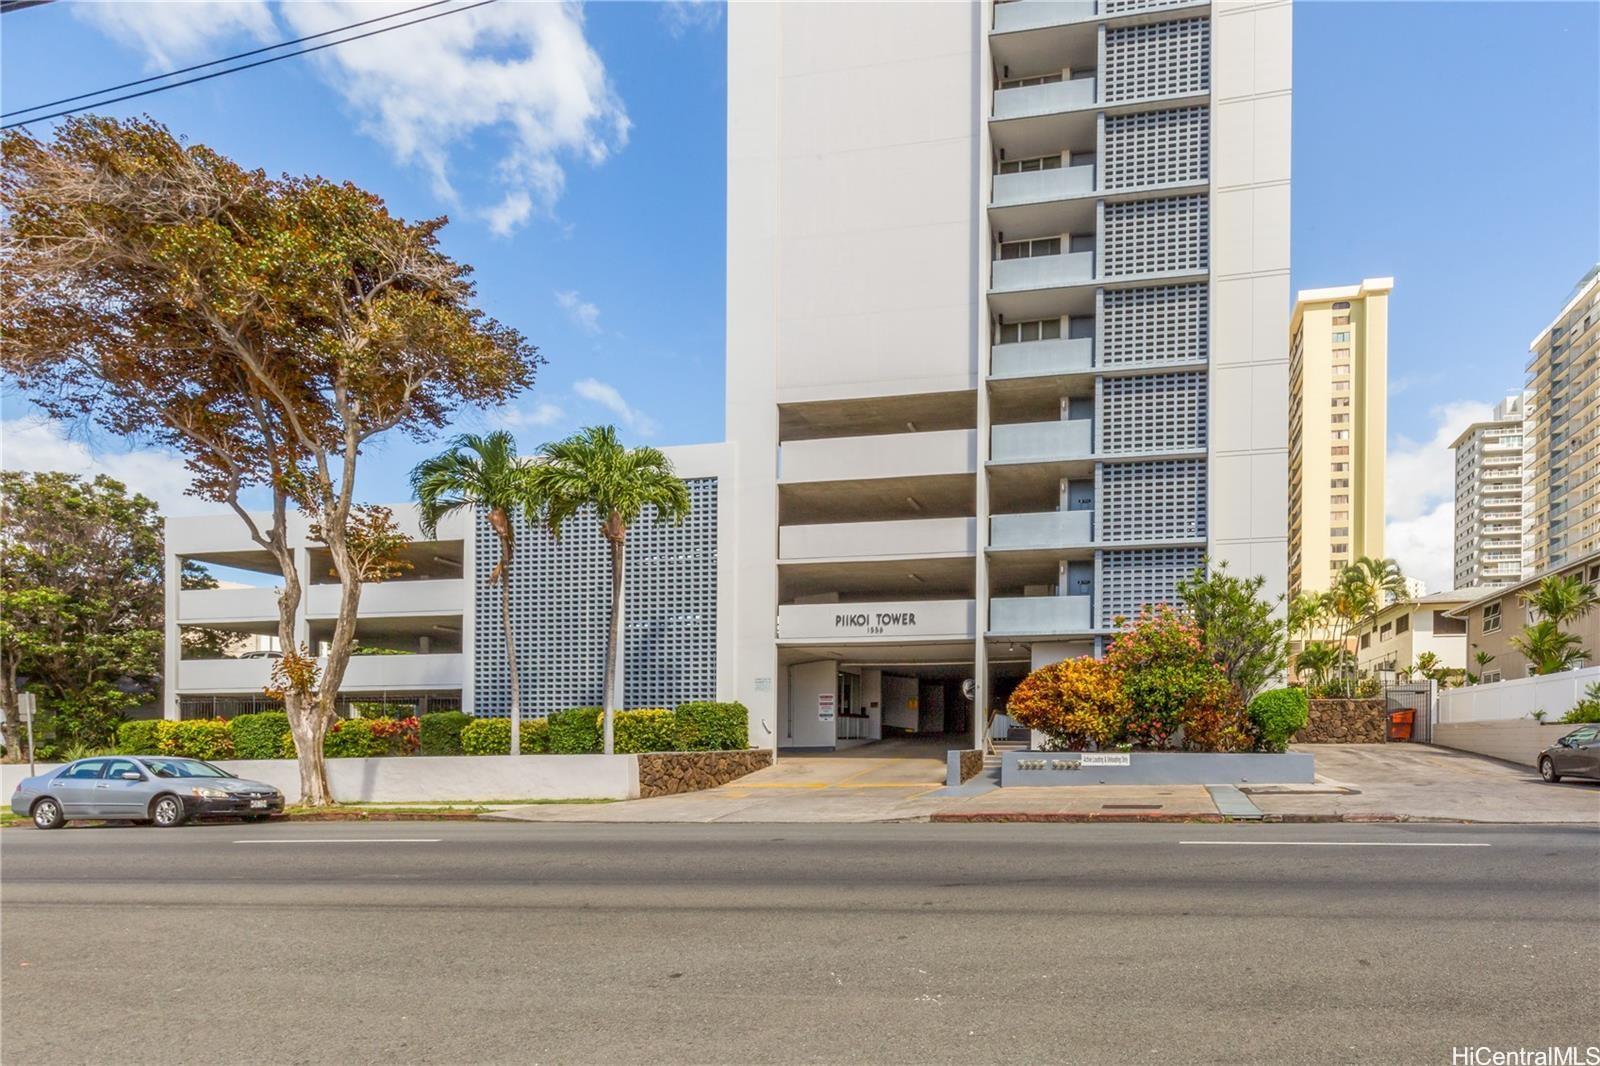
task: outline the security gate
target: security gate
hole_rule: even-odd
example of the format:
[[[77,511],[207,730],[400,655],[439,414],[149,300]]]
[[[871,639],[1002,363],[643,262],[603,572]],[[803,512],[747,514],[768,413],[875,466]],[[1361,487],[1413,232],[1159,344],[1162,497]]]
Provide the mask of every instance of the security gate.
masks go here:
[[[1413,742],[1432,743],[1434,711],[1434,684],[1428,681],[1387,685],[1383,690],[1386,718],[1392,716],[1397,712],[1411,711],[1413,720],[1409,740]]]

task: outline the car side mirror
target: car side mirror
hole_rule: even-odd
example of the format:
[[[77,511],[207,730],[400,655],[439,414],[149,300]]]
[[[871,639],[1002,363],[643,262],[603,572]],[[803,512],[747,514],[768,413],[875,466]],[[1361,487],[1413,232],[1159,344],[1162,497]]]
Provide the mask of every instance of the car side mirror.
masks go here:
[[[140,781],[144,780],[143,775],[135,771],[124,771],[119,775],[121,779],[131,781]]]

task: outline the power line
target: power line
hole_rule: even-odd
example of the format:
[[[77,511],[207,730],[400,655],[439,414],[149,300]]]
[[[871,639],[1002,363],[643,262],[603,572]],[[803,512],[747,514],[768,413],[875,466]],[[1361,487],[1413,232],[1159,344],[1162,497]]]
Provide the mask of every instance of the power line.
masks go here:
[[[48,114],[4,124],[0,130],[11,129],[149,95],[231,74],[358,40],[466,11],[492,3],[497,0],[478,0],[476,2],[395,25],[386,26],[360,34],[295,51],[145,90],[106,99]]]
[[[10,118],[23,114],[156,81],[164,80],[178,75],[267,52],[409,14],[449,2],[449,0],[432,0],[432,2],[321,32],[285,41],[209,61],[89,92],[63,98],[0,114],[0,118]],[[47,0],[33,0],[33,2],[47,2]]]

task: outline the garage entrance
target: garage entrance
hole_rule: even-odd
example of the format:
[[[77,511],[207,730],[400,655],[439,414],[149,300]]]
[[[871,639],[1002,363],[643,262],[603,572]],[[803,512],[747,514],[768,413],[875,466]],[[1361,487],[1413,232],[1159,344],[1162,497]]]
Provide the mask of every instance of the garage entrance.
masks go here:
[[[972,666],[970,662],[924,663],[852,662],[828,659],[792,663],[787,669],[788,693],[779,749],[835,750],[896,740],[914,740],[932,745],[946,741],[945,748],[969,747],[973,733]]]

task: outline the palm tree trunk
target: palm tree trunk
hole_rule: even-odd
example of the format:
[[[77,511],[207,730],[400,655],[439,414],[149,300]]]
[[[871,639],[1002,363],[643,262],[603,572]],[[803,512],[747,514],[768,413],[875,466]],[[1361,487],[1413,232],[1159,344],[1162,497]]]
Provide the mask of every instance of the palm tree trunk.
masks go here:
[[[501,574],[500,582],[502,622],[505,636],[510,688],[510,755],[520,755],[520,721],[521,717],[519,673],[509,601],[510,597],[509,570],[505,569]]]
[[[603,752],[608,755],[614,752],[614,710],[619,707],[623,696],[624,543],[621,536],[609,537],[612,585],[610,631],[607,651],[606,674],[603,690]]]

